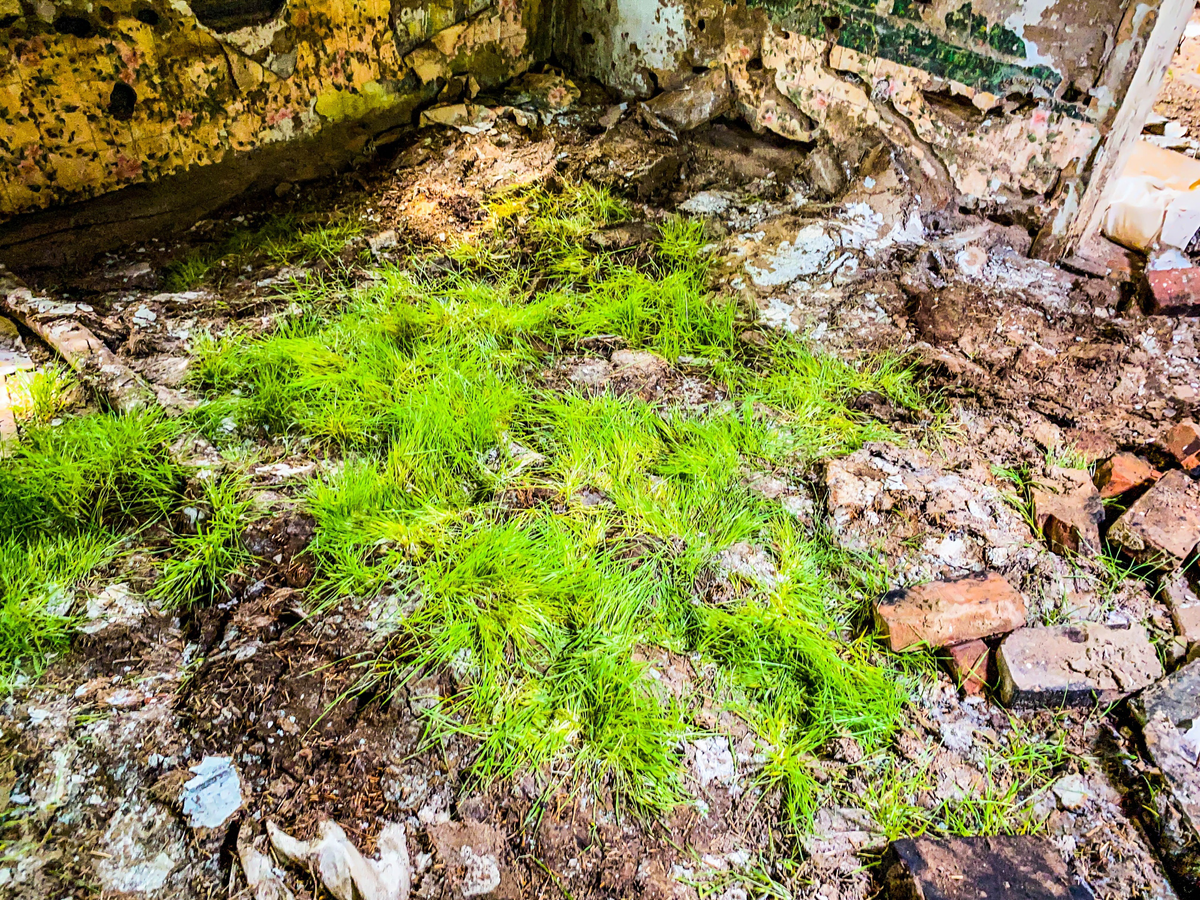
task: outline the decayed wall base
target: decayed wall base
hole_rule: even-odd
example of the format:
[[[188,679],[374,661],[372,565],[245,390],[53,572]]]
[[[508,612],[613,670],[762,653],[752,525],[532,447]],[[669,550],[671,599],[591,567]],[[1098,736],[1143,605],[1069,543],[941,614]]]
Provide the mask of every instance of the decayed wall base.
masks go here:
[[[287,0],[274,9],[258,0],[189,6],[179,0],[112,0],[107,4],[55,4],[41,0],[0,0],[0,220],[41,210],[66,208],[74,213],[51,225],[51,216],[22,217],[0,228],[0,245],[8,258],[28,256],[40,238],[49,261],[89,252],[100,236],[74,226],[114,225],[119,238],[123,219],[157,221],[178,203],[178,219],[231,195],[224,191],[271,179],[311,176],[354,157],[375,134],[409,121],[458,75],[470,91],[494,86],[527,69],[548,44],[548,25],[537,0],[441,0],[413,5],[400,0]],[[99,196],[106,202],[85,209],[73,205]],[[219,9],[223,18],[205,15],[210,8]],[[245,8],[241,19],[228,11]]]
[[[984,3],[899,0],[791,4],[765,0],[732,6],[705,0],[572,0],[556,18],[557,42],[580,69],[634,98],[681,88],[698,72],[725,71],[737,110],[754,127],[796,139],[828,142],[851,164],[865,133],[879,133],[906,150],[929,182],[923,200],[933,205],[949,203],[1042,229],[1035,251],[1055,256],[1086,190],[1098,149],[1103,145],[1157,18],[1157,4],[991,1]]]
[[[113,0],[107,3],[0,0],[0,222],[0,257],[61,262],[96,250],[100,235],[129,240],[140,223],[158,228],[193,217],[248,186],[312,176],[343,163],[450,90],[469,94],[502,82],[551,56],[632,98],[683,90],[698,120],[720,111],[794,140],[821,143],[848,166],[882,136],[898,147],[923,182],[923,204],[974,209],[1042,230],[1036,247],[1044,256],[1058,253],[1087,194],[1091,175],[1158,17],[1157,1],[1116,7],[1098,0],[858,0],[754,1],[731,6],[711,0],[359,0],[195,0]]]

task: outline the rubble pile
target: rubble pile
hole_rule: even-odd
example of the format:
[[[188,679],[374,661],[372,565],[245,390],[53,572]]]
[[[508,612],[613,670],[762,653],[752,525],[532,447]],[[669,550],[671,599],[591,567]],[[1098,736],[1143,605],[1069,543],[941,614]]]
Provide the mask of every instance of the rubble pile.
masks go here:
[[[741,900],[750,896],[883,897],[1173,898],[1197,887],[1200,666],[1200,349],[1195,320],[1144,311],[1113,279],[1032,260],[1026,229],[933,208],[920,181],[883,142],[853,162],[753,133],[720,118],[732,108],[721,77],[707,73],[645,104],[588,101],[589,88],[549,71],[491,97],[463,78],[427,109],[409,148],[385,166],[338,181],[324,200],[355,208],[357,231],[339,249],[301,263],[207,262],[221,275],[195,290],[163,289],[180,250],[161,244],[103,261],[72,283],[4,278],[0,322],[0,389],[28,370],[66,364],[111,408],[177,416],[195,408],[208,334],[293,329],[304,313],[278,298],[331,282],[345,293],[388,283],[411,253],[439,272],[461,271],[464,239],[494,227],[485,200],[534,183],[553,193],[568,179],[611,186],[630,200],[634,220],[589,233],[586,244],[645,266],[658,226],[680,214],[702,222],[713,290],[738,300],[736,354],[750,362],[779,340],[844,362],[887,351],[939,398],[932,412],[915,413],[879,392],[847,388],[844,414],[872,427],[870,438],[801,466],[734,465],[735,479],[849,568],[875,560],[882,574],[843,623],[857,653],[890,663],[904,706],[887,747],[866,752],[846,730],[795,759],[781,756],[787,715],[753,715],[746,698],[760,683],[727,684],[711,657],[661,645],[632,648],[663,709],[681,717],[674,812],[650,825],[613,801],[612,786],[552,768],[489,785],[472,775],[481,742],[452,700],[479,686],[477,661],[463,655],[387,684],[370,680],[380,647],[408,639],[400,625],[429,598],[379,584],[332,609],[309,602],[319,546],[311,485],[354,464],[316,441],[286,433],[244,437],[233,419],[213,418],[218,437],[188,434],[169,449],[187,474],[190,526],[204,520],[203,485],[236,470],[255,512],[238,545],[254,563],[230,592],[190,610],[163,608],[151,591],[162,560],[133,546],[64,602],[80,622],[72,651],[0,704],[0,806],[60,845],[0,859],[0,888],[22,898],[62,895],[75,882],[131,898],[200,897],[227,890],[266,900],[327,894],[340,898],[526,897],[557,889],[570,896]],[[591,334],[569,347],[546,347],[535,373],[542,389],[654,409],[656,425],[731,408],[714,360],[629,346],[618,334]],[[752,591],[787,595],[781,548],[741,534],[707,556],[684,611],[729,609]],[[474,462],[496,483],[496,516],[555,504],[610,511],[617,485],[574,484],[568,496],[502,481],[553,463],[507,436]],[[801,424],[765,403],[749,402],[737,412],[769,440],[787,441]],[[784,833],[784,775],[812,788],[807,831]],[[621,549],[631,568],[682,550],[667,526]],[[562,709],[536,728],[570,746],[591,724]],[[423,551],[392,533],[363,553],[404,545],[403,568]],[[0,433],[21,431],[0,391]],[[430,740],[429,721],[459,723]],[[414,323],[393,322],[398,349]]]

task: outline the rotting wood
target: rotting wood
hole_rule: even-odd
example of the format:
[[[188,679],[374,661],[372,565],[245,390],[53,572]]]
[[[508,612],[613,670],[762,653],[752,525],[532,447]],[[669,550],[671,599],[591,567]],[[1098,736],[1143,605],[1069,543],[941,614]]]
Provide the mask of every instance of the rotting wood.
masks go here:
[[[152,389],[92,332],[77,320],[63,313],[61,304],[47,304],[42,308],[37,297],[17,278],[0,266],[0,309],[11,315],[58,352],[73,370],[117,411],[126,412],[158,404]]]

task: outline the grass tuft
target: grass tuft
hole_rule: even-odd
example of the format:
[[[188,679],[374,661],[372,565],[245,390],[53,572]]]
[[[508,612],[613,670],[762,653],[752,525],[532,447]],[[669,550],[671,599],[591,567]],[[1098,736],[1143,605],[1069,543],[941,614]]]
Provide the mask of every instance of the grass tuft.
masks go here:
[[[184,511],[195,519],[195,532],[176,537],[171,554],[148,595],[168,609],[184,607],[200,602],[210,602],[223,593],[229,578],[252,558],[242,545],[242,535],[252,520],[252,500],[245,494],[245,482],[234,475],[204,481],[202,501]]]
[[[52,657],[67,646],[74,623],[72,612],[75,587],[95,569],[111,558],[115,545],[114,537],[102,532],[92,532],[74,536],[39,537],[26,541],[11,532],[0,539],[0,693],[8,694],[21,676],[36,677]]]

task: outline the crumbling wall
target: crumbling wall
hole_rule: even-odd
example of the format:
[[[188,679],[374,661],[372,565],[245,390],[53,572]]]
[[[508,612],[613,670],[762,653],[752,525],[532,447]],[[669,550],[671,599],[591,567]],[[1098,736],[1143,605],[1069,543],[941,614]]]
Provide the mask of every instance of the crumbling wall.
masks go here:
[[[431,102],[453,75],[469,76],[471,90],[496,84],[522,71],[545,50],[548,25],[537,0],[200,0],[190,6],[181,0],[0,0],[0,218],[94,197],[133,185],[154,183],[271,147],[298,146],[291,163],[302,173],[319,161],[345,160],[382,130],[410,121],[417,106]],[[359,126],[352,138],[342,125]]]
[[[877,0],[801,0],[754,0],[734,6],[707,0],[569,0],[568,11],[557,17],[558,46],[585,73],[602,79],[633,98],[679,87],[698,74],[726,70],[737,110],[754,126],[794,138],[857,147],[863,128],[876,130],[909,151],[930,180],[927,200],[948,202],[1044,227],[1040,243],[1043,254],[1057,248],[1085,187],[1090,167],[1130,81],[1157,14],[1157,2],[1117,5],[1099,0]]]
[[[311,176],[352,158],[448,90],[486,88],[551,57],[634,98],[702,82],[729,92],[728,106],[754,127],[801,141],[824,142],[850,168],[880,135],[907,150],[905,156],[925,178],[922,199],[927,205],[967,207],[1043,229],[1036,250],[1049,257],[1060,250],[1157,17],[1160,0],[1115,5],[1094,0],[803,0],[743,0],[737,5],[705,0],[197,0],[0,0],[0,224],[0,253],[11,261],[31,252],[59,261],[95,249],[94,236],[195,217],[248,186]],[[28,214],[66,206],[69,220]]]

